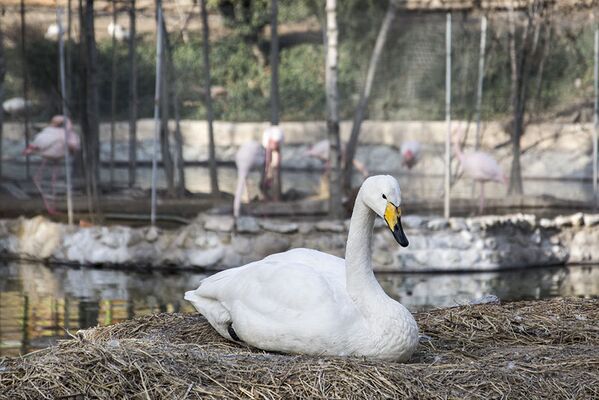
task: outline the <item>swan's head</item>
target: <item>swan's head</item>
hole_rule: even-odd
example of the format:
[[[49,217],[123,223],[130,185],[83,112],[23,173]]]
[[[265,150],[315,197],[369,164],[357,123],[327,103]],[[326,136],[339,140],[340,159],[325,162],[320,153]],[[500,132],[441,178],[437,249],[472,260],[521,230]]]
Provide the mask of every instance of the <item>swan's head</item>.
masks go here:
[[[403,230],[401,223],[401,190],[398,182],[394,177],[387,175],[380,175],[367,178],[362,185],[361,194],[362,201],[378,215],[384,219],[396,240],[402,247],[407,247],[409,242]]]

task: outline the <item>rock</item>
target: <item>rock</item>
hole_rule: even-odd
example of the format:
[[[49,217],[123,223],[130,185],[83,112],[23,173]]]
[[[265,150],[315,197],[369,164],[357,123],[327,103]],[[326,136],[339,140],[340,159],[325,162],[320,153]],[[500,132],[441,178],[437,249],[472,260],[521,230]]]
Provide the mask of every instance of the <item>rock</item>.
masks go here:
[[[463,231],[468,229],[468,227],[466,223],[464,218],[450,218],[449,220],[449,224],[450,228],[454,231]]]
[[[242,254],[250,254],[252,251],[252,241],[246,237],[237,235],[232,241],[232,250],[237,253]]]
[[[500,299],[496,296],[492,294],[488,294],[490,295],[485,295],[478,298],[474,299],[469,302],[470,305],[491,304],[501,304]]]
[[[555,225],[555,226],[560,228],[573,226],[572,225],[572,221],[571,217],[567,216],[562,216],[560,215],[554,219]]]
[[[225,250],[223,246],[219,246],[213,248],[205,249],[201,249],[191,250],[187,252],[187,258],[190,264],[195,266],[204,267],[209,267],[213,266],[219,262],[225,254]]]
[[[585,214],[583,218],[584,224],[586,226],[593,226],[599,224],[599,214]]]
[[[147,231],[145,235],[145,239],[149,242],[151,243],[156,241],[158,238],[159,237],[157,228],[153,226],[152,225]]]
[[[289,240],[286,236],[270,233],[266,233],[258,236],[253,242],[253,249],[252,253],[255,260],[259,260],[269,255],[276,253],[282,252],[288,250],[290,244]]]
[[[294,223],[275,222],[268,220],[259,221],[261,225],[263,229],[273,232],[280,233],[285,233],[285,234],[297,232],[298,230],[298,224]]]
[[[573,227],[580,227],[584,225],[584,214],[580,212],[579,213],[573,214],[570,218]]]
[[[553,220],[545,218],[541,218],[539,222],[539,225],[544,228],[553,228],[557,227],[555,220]]]
[[[438,218],[432,220],[427,223],[427,228],[431,230],[436,230],[434,231],[441,230],[446,228],[450,225],[449,224],[447,220],[443,218]]]
[[[211,231],[228,232],[232,231],[235,224],[235,219],[231,216],[211,215],[207,215],[205,220],[204,229]]]
[[[256,233],[260,231],[260,227],[257,221],[254,217],[247,216],[243,216],[236,219],[236,228],[237,232],[242,233]]]
[[[299,225],[298,232],[303,235],[306,235],[312,232],[314,227],[312,223],[307,222],[303,222],[298,224]]]
[[[405,228],[411,229],[415,229],[420,228],[423,224],[424,221],[422,217],[415,215],[409,215],[407,216],[402,216],[401,220],[402,222],[402,226]]]
[[[326,232],[332,232],[339,233],[345,231],[343,223],[342,223],[338,221],[324,220],[326,221],[321,221],[316,223],[315,227],[317,231]]]

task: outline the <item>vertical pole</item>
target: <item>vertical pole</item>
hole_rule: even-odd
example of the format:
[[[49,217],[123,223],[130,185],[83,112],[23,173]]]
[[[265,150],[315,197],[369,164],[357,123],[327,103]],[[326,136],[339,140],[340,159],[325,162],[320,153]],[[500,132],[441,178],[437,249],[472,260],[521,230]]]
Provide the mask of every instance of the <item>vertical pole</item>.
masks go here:
[[[279,63],[279,54],[278,23],[278,0],[271,0],[271,42],[270,53],[271,75],[271,125],[278,125],[279,121]]]
[[[203,49],[205,98],[206,104],[206,114],[208,126],[209,144],[209,164],[211,188],[212,197],[219,197],[220,195],[219,191],[214,139],[213,122],[213,113],[211,91],[210,54],[209,30],[206,4],[206,0],[201,0],[201,14],[203,29]]]
[[[25,146],[29,147],[29,120],[28,97],[28,89],[29,85],[26,61],[26,34],[25,1],[21,0],[20,5],[21,27],[21,57],[22,63],[23,85],[24,113],[24,126]],[[26,175],[29,180],[30,174],[30,159],[29,155],[26,155]]]
[[[154,133],[152,159],[152,176],[151,199],[151,224],[155,226],[156,216],[156,200],[157,172],[157,156],[158,148],[157,144],[159,139],[160,123],[160,98],[162,74],[162,50],[163,46],[162,31],[162,17],[163,19],[161,0],[157,0],[157,11],[158,15],[157,28],[156,57],[156,77],[155,86],[154,109]]]
[[[481,136],[481,112],[483,92],[484,74],[485,61],[486,43],[487,19],[485,15],[483,15],[481,21],[480,47],[479,58],[478,81],[477,89],[476,106],[476,118],[477,122],[476,129],[476,136],[475,149],[478,150],[480,146]]]
[[[595,94],[594,105],[594,118],[593,141],[593,209],[596,209],[598,196],[598,184],[597,180],[598,176],[598,141],[599,119],[599,27],[597,27],[595,31],[594,56],[594,90]]]
[[[111,109],[110,132],[110,162],[109,166],[110,184],[111,190],[114,184],[115,150],[115,132],[116,102],[117,97],[116,74],[117,69],[116,38],[117,9],[116,0],[113,0],[112,4],[113,8],[112,17],[113,28],[112,35],[112,49],[111,88]]]
[[[137,76],[136,39],[136,8],[135,0],[130,1],[129,15],[130,27],[129,25],[130,34],[128,46],[129,55],[129,172],[129,188],[135,184],[137,157],[136,159],[137,143],[137,131],[136,127],[137,113]]]
[[[450,166],[451,158],[450,150],[451,138],[451,21],[451,13],[447,13],[446,20],[446,121],[447,127],[445,149],[445,180],[444,203],[444,218],[450,218],[450,194],[451,176],[450,178],[451,170]]]
[[[67,199],[68,221],[69,225],[73,224],[72,189],[71,185],[70,150],[68,145],[69,141],[69,125],[68,121],[69,116],[67,104],[66,76],[65,67],[65,58],[64,33],[62,25],[62,15],[63,11],[61,7],[58,7],[56,13],[57,23],[59,31],[59,56],[60,78],[60,82],[64,131],[65,149],[64,161],[65,161],[66,186],[67,190]]]

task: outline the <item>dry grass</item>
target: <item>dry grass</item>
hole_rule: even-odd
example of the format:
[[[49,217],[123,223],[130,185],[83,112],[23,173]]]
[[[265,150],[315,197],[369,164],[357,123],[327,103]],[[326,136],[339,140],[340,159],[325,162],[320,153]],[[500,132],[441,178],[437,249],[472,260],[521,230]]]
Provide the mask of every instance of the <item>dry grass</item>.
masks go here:
[[[344,399],[361,398],[551,398],[599,398],[599,300],[555,299],[546,301],[524,302],[495,305],[467,306],[416,314],[423,337],[419,349],[409,364],[403,364],[347,358],[321,358],[267,353],[224,341],[200,315],[164,314],[143,317],[116,325],[84,331],[77,338],[24,357],[0,361],[0,398],[94,398],[111,399],[252,398],[261,399],[306,398]]]

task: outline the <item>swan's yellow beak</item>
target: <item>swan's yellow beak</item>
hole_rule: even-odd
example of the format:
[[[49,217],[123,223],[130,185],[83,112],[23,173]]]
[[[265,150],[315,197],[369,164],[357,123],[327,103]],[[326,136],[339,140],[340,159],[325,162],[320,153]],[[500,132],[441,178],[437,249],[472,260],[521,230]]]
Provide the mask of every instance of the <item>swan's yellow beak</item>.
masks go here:
[[[401,208],[394,205],[391,202],[387,202],[387,204],[384,215],[384,218],[389,228],[392,232],[397,242],[403,247],[408,247],[409,242],[403,230],[401,223]]]

